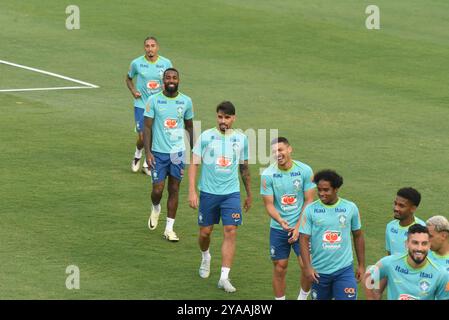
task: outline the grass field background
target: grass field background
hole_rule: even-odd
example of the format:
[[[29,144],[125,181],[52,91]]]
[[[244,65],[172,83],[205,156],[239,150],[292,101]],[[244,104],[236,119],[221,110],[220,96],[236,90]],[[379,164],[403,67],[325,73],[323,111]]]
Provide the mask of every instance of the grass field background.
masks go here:
[[[449,63],[449,2],[442,0],[353,1],[285,0],[280,2],[248,0],[152,1],[48,1],[43,5],[37,1],[2,1],[0,16],[0,59],[50,71],[99,85],[99,89],[10,93],[0,93],[0,299],[272,299],[272,266],[268,253],[269,220],[259,195],[259,165],[251,165],[254,204],[239,230],[236,258],[230,275],[238,291],[231,295],[217,289],[220,264],[221,227],[217,227],[212,240],[212,273],[208,280],[199,279],[197,272],[201,258],[197,243],[196,213],[187,206],[187,179],[182,182],[179,207],[175,228],[181,239],[180,243],[169,243],[162,238],[165,221],[152,233],[148,229],[150,178],[129,171],[134,149],[132,98],[123,81],[131,60],[143,53],[143,39],[148,35],[155,35],[161,43],[160,54],[169,58],[181,72],[180,90],[190,96],[194,102],[196,120],[201,120],[203,130],[215,125],[215,106],[224,99],[233,101],[237,109],[236,128],[275,128],[291,140],[296,158],[311,165],[314,170],[334,168],[346,179],[340,195],[357,203],[360,209],[366,237],[367,264],[372,264],[384,255],[385,224],[392,219],[392,202],[398,188],[411,185],[421,191],[423,199],[416,215],[424,219],[436,214],[448,215],[447,200],[449,193],[449,98],[448,85]],[[76,85],[66,81],[0,64],[0,89]],[[365,7],[370,4],[379,5],[381,12],[381,31],[365,29]],[[71,4],[79,5],[82,29],[69,31],[65,27],[65,8]],[[299,268],[292,258],[288,272],[287,298],[295,299],[298,293]],[[65,268],[73,263],[81,270],[81,290],[67,290]]]

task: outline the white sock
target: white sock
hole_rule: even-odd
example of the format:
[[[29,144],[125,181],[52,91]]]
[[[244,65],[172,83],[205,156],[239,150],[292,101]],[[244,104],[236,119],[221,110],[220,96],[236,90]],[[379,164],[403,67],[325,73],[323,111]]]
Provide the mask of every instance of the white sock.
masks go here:
[[[202,259],[205,260],[210,260],[211,258],[211,256],[208,248],[206,251],[201,251],[202,253]]]
[[[306,292],[301,288],[299,295],[297,300],[307,300],[308,296],[310,292],[311,291]]]
[[[152,210],[156,212],[156,213],[160,213],[161,209],[161,205],[160,204],[156,205],[153,204],[152,206]]]
[[[280,297],[275,297],[275,300],[286,300],[285,294],[284,296]]]
[[[173,227],[175,220],[176,219],[168,218],[167,216],[166,229],[164,230],[169,231],[173,231]]]
[[[144,160],[143,165],[144,168],[148,168],[148,165],[146,160]]]
[[[142,155],[143,148],[139,150],[136,146],[135,157],[135,158],[139,159],[143,156]]]
[[[221,269],[221,273],[220,280],[228,279],[229,277],[230,268],[226,267],[222,267]]]

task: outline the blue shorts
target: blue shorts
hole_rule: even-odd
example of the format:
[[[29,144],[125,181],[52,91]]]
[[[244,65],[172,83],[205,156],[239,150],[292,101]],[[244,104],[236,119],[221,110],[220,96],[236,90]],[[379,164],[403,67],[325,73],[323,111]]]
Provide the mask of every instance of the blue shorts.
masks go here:
[[[311,291],[312,300],[330,300],[334,298],[336,300],[357,300],[357,284],[355,276],[352,265],[339,270],[332,274],[319,274],[319,283],[313,283],[312,286],[312,293]]]
[[[185,156],[184,152],[171,153],[161,153],[152,151],[155,159],[155,164],[154,168],[150,168],[152,180],[153,184],[158,183],[165,180],[168,174],[178,180],[182,180],[184,174],[185,160]]]
[[[297,256],[300,256],[299,240],[291,244],[287,242],[291,235],[289,236],[287,231],[273,228],[270,228],[270,256],[273,261],[279,260],[288,259],[292,248]]]
[[[136,107],[134,107],[134,108],[135,128],[136,132],[140,133],[143,132],[144,128],[144,115],[145,109]]]
[[[200,192],[198,223],[199,226],[210,226],[215,224],[219,224],[221,218],[223,226],[228,225],[241,225],[242,221],[242,215],[240,199],[240,192],[237,192],[225,195],[217,195],[204,192]]]

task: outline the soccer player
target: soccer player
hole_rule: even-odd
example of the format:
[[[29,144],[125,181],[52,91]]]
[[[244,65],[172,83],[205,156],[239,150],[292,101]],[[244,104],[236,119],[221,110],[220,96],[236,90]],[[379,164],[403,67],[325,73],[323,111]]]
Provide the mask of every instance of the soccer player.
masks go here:
[[[449,273],[449,222],[445,217],[440,215],[441,216],[434,216],[428,219],[426,222],[427,227],[429,231],[431,247],[431,252],[429,253],[429,257],[440,266]]]
[[[445,300],[449,299],[449,274],[427,257],[430,247],[429,233],[428,228],[419,224],[414,224],[408,229],[406,245],[407,247],[407,252],[401,255],[392,255],[384,257],[373,266],[368,269],[364,281],[367,300],[380,300],[385,287],[387,287],[387,300]]]
[[[299,265],[303,270],[299,249],[299,229],[300,215],[303,210],[308,204],[313,202],[315,194],[315,185],[312,181],[313,173],[311,167],[304,163],[292,159],[293,148],[285,137],[279,137],[272,140],[271,145],[272,153],[276,160],[272,165],[263,171],[261,179],[261,187],[260,192],[263,197],[264,204],[267,212],[271,218],[270,227],[270,253],[273,264],[273,277],[272,282],[274,294],[276,300],[285,300],[286,278],[289,257],[292,249],[293,249],[297,257]],[[301,272],[301,280],[299,300],[306,300],[310,291],[311,283],[305,277],[303,272]]]
[[[165,185],[165,180],[168,175],[167,221],[164,236],[167,240],[175,242],[180,240],[173,230],[178,205],[179,187],[184,173],[185,151],[184,133],[187,131],[191,147],[193,143],[193,108],[191,98],[178,91],[179,79],[179,72],[173,68],[167,68],[163,75],[164,88],[162,92],[151,96],[148,100],[145,113],[144,143],[147,163],[151,169],[151,173],[153,186],[151,195],[152,209],[148,224],[150,230],[156,229],[161,209],[160,203]]]
[[[193,150],[192,163],[189,167],[189,206],[194,209],[199,208],[198,213],[199,235],[198,241],[202,254],[202,259],[199,271],[200,277],[205,278],[209,277],[210,271],[211,256],[209,250],[212,232],[215,224],[219,224],[221,218],[224,231],[224,237],[221,248],[222,258],[220,278],[218,284],[218,288],[223,289],[227,292],[235,292],[236,288],[230,282],[229,275],[236,248],[237,227],[242,224],[242,214],[240,196],[239,171],[245,188],[247,196],[244,202],[244,208],[246,212],[251,208],[252,196],[250,186],[250,173],[248,165],[248,141],[246,136],[239,131],[231,129],[236,118],[234,105],[228,101],[224,101],[216,107],[217,119],[217,127],[203,132],[198,139]],[[201,176],[199,184],[200,193],[199,198],[196,189],[196,178],[198,167],[201,162]]]
[[[164,71],[168,68],[172,67],[170,60],[158,55],[159,45],[155,37],[147,37],[144,41],[144,45],[145,55],[138,57],[131,62],[130,68],[125,80],[128,88],[134,99],[134,107],[135,127],[137,134],[136,151],[131,166],[132,172],[137,172],[140,168],[142,153],[144,146],[143,137],[145,104],[150,96],[160,92],[162,89],[162,76]],[[144,161],[142,168],[143,173],[150,175],[147,163]],[[134,85],[133,79],[136,79],[136,84]]]
[[[333,170],[324,170],[315,174],[313,181],[317,186],[319,199],[306,207],[301,217],[300,234],[300,248],[306,276],[312,283],[312,300],[357,300],[357,283],[363,277],[365,270],[365,243],[362,231],[359,210],[354,203],[338,196],[338,192],[343,183],[343,178]],[[355,276],[353,268],[353,254],[351,238],[351,232],[353,236],[358,265]],[[310,240],[311,246],[312,262],[310,256],[308,246]]]
[[[421,201],[421,196],[419,192],[413,188],[409,187],[405,188],[401,188],[397,193],[394,203],[394,219],[386,225],[386,247],[387,255],[394,254],[402,254],[407,251],[405,243],[407,239],[407,231],[410,226],[417,223],[425,226],[425,222],[415,216],[414,214]]]

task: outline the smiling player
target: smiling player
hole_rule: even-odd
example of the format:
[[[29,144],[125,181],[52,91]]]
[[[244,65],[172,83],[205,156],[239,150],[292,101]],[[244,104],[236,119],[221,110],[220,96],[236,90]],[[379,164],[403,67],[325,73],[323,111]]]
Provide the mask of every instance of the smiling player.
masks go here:
[[[314,200],[315,192],[315,185],[312,181],[313,173],[312,169],[307,165],[297,160],[293,160],[291,156],[293,150],[286,137],[280,137],[275,139],[271,142],[272,154],[276,158],[276,163],[272,164],[269,168],[265,169],[262,175],[260,192],[263,197],[265,207],[267,212],[271,218],[270,229],[270,253],[274,268],[272,281],[274,294],[276,300],[285,300],[286,276],[289,256],[292,248],[302,269],[302,263],[299,250],[299,240],[298,242],[299,230],[300,214],[306,206]],[[301,287],[298,300],[306,300],[312,283],[306,279],[303,272],[301,272]]]
[[[365,272],[365,243],[362,231],[359,210],[354,203],[338,196],[338,192],[343,183],[343,178],[334,171],[330,170],[324,170],[316,173],[313,180],[317,185],[319,199],[306,207],[301,219],[300,233],[300,247],[306,276],[312,283],[312,300],[319,300],[355,300],[357,296],[357,281],[361,280]],[[354,238],[354,242],[358,263],[357,271],[355,275],[353,269],[353,254],[351,238],[351,233]],[[312,260],[307,246],[310,240]]]
[[[151,169],[152,183],[151,199],[152,203],[152,210],[148,222],[149,230],[156,230],[161,209],[160,203],[165,185],[165,181],[168,175],[167,221],[164,236],[168,241],[177,242],[179,238],[173,229],[178,206],[179,192],[180,183],[183,177],[185,160],[185,149],[184,134],[187,130],[191,147],[193,143],[193,108],[191,98],[178,91],[179,80],[179,72],[173,68],[168,68],[163,75],[164,90],[150,97],[147,103],[145,113],[144,143],[146,155],[146,162]]]
[[[407,230],[406,253],[402,255],[391,255],[383,258],[372,267],[367,270],[366,278],[364,282],[367,299],[372,300],[380,300],[385,287],[387,287],[387,300],[445,300],[449,299],[449,274],[442,268],[433,262],[428,256],[431,244],[429,235],[429,231],[426,227],[419,224],[414,224]]]

